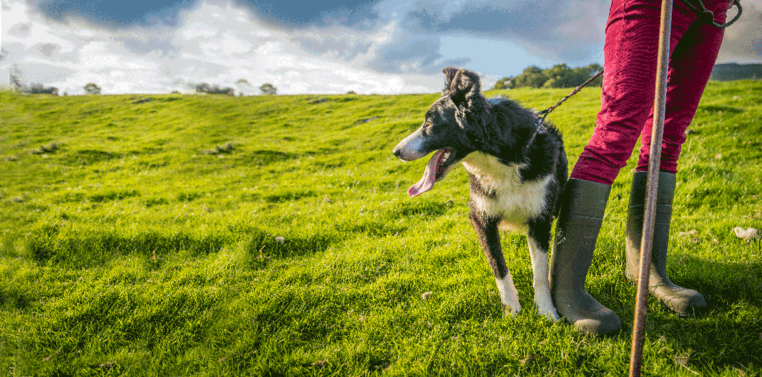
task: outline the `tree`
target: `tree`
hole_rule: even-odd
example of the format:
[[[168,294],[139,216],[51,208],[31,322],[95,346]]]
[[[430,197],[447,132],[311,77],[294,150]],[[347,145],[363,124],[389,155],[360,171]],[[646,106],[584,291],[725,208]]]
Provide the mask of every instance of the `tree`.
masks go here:
[[[530,66],[525,69],[522,74],[518,76],[511,81],[511,88],[526,87],[540,88],[547,80],[547,76],[543,75],[543,70],[538,67],[534,66]]]
[[[494,85],[493,90],[498,90],[507,89],[511,88],[513,77],[509,76],[510,77],[505,77],[500,80],[496,82],[495,87]]]
[[[580,72],[584,81],[585,81],[604,70],[603,66],[596,64],[591,64],[586,67],[580,68]],[[590,85],[599,87],[602,86],[602,82],[603,78],[601,76],[592,81]]]
[[[32,86],[27,90],[25,91],[31,94],[49,94],[57,96],[58,94],[58,89],[54,87],[45,87],[41,84],[37,83],[39,84],[32,84]]]
[[[233,96],[235,95],[235,91],[233,88],[227,87],[222,88],[217,85],[212,86],[205,83],[200,84],[196,85],[196,93],[215,94],[221,94]]]
[[[565,64],[558,64],[549,69],[541,69],[535,66],[531,66],[525,69],[522,74],[516,77],[506,77],[498,81],[495,85],[493,89],[505,89],[525,87],[536,88],[565,88],[579,86],[604,68],[595,63],[585,67],[570,68]],[[598,78],[589,85],[594,86],[602,86],[602,79]]]
[[[250,95],[252,95],[256,92],[256,87],[252,86],[248,81],[248,80],[241,78],[236,83],[237,88],[238,86],[239,96],[241,96],[246,94]]]
[[[88,95],[97,95],[101,93],[101,88],[94,83],[88,83],[84,88],[84,89]]]
[[[211,87],[209,84],[205,83],[200,83],[202,84],[197,84],[195,88],[197,94],[198,93],[207,93],[210,91]]]
[[[268,83],[266,83],[259,87],[262,92],[263,95],[276,95],[277,93],[277,88],[272,85]]]
[[[16,64],[15,63],[10,71],[10,78],[11,84],[14,89],[18,91],[20,91],[22,87],[23,87],[21,78],[22,74],[22,72],[21,72]]]
[[[576,75],[574,71],[569,68],[566,64],[558,64],[548,70],[544,70],[542,73],[547,79],[542,85],[543,88],[563,88],[572,86]]]

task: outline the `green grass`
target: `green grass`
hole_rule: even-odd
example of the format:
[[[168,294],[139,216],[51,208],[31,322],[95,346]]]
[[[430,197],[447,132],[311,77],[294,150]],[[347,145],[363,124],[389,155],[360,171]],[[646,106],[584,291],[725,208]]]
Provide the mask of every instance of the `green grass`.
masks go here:
[[[48,97],[0,93],[0,373],[12,375],[374,375],[624,375],[628,369],[635,289],[624,277],[624,223],[634,157],[614,185],[587,285],[589,291],[621,316],[625,330],[610,339],[583,335],[567,323],[550,323],[534,314],[531,264],[524,236],[509,234],[502,242],[525,310],[516,318],[503,318],[495,282],[467,219],[467,175],[459,168],[427,194],[412,200],[405,189],[420,178],[425,161],[403,164],[390,153],[394,145],[422,122],[422,115],[438,95],[366,96],[288,96],[252,97],[153,95],[151,102],[134,103],[145,96]],[[676,282],[704,292],[712,311],[701,318],[679,319],[654,299],[650,299],[643,368],[645,375],[759,375],[762,370],[762,259],[759,242],[745,242],[732,235],[735,226],[762,228],[762,81],[710,83],[694,121],[681,160],[668,270]],[[587,89],[550,115],[564,134],[571,165],[575,162],[593,128],[601,90]],[[501,93],[539,110],[554,104],[568,90],[517,90]]]

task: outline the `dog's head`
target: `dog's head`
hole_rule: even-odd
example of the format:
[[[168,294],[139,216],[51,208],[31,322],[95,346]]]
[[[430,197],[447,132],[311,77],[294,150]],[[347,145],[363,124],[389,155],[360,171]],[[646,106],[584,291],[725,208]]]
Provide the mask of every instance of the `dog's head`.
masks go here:
[[[408,190],[409,196],[416,196],[431,189],[436,182],[444,178],[460,160],[477,149],[486,118],[489,113],[489,105],[480,91],[480,81],[477,74],[468,70],[448,67],[443,70],[445,77],[445,88],[441,97],[426,112],[424,122],[420,128],[400,142],[392,152],[403,161],[411,161],[422,158],[432,152],[436,151],[427,164],[422,179]]]

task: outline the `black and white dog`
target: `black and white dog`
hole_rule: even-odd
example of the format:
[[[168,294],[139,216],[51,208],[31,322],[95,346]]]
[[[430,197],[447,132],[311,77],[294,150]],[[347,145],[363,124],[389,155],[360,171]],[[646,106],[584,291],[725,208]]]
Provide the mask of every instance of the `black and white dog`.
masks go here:
[[[449,67],[444,69],[445,87],[442,97],[428,109],[422,126],[395,146],[393,153],[404,161],[417,160],[436,150],[427,164],[422,179],[407,191],[413,197],[428,191],[460,162],[468,172],[470,181],[470,220],[495,276],[505,313],[516,316],[521,310],[517,292],[502,253],[499,230],[522,230],[526,232],[534,275],[535,301],[539,314],[554,320],[559,319],[551,297],[548,276],[548,253],[550,245],[552,221],[558,212],[560,195],[567,180],[567,160],[560,132],[550,124],[545,124],[545,131],[538,132],[538,118],[536,114],[503,97],[485,98],[480,91],[480,79],[473,71]]]

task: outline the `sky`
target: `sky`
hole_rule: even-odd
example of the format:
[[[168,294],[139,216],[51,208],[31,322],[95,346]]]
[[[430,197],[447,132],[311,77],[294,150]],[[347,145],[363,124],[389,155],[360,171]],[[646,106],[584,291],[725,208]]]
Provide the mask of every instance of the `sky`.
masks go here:
[[[442,68],[447,66],[464,67],[480,73],[485,89],[502,77],[519,75],[528,65],[548,68],[563,62],[573,67],[603,62],[604,31],[610,0],[373,0],[366,1],[328,0],[317,1],[255,0],[2,0],[0,23],[0,78],[15,67],[25,85],[40,83],[70,94],[84,94],[83,86],[91,81],[101,86],[102,94],[192,92],[198,83],[232,87],[245,95],[259,94],[259,86],[267,82],[275,86],[280,94],[341,94],[351,91],[361,94],[435,93],[443,88]],[[718,62],[762,63],[762,0],[742,0],[745,16],[727,30]]]

